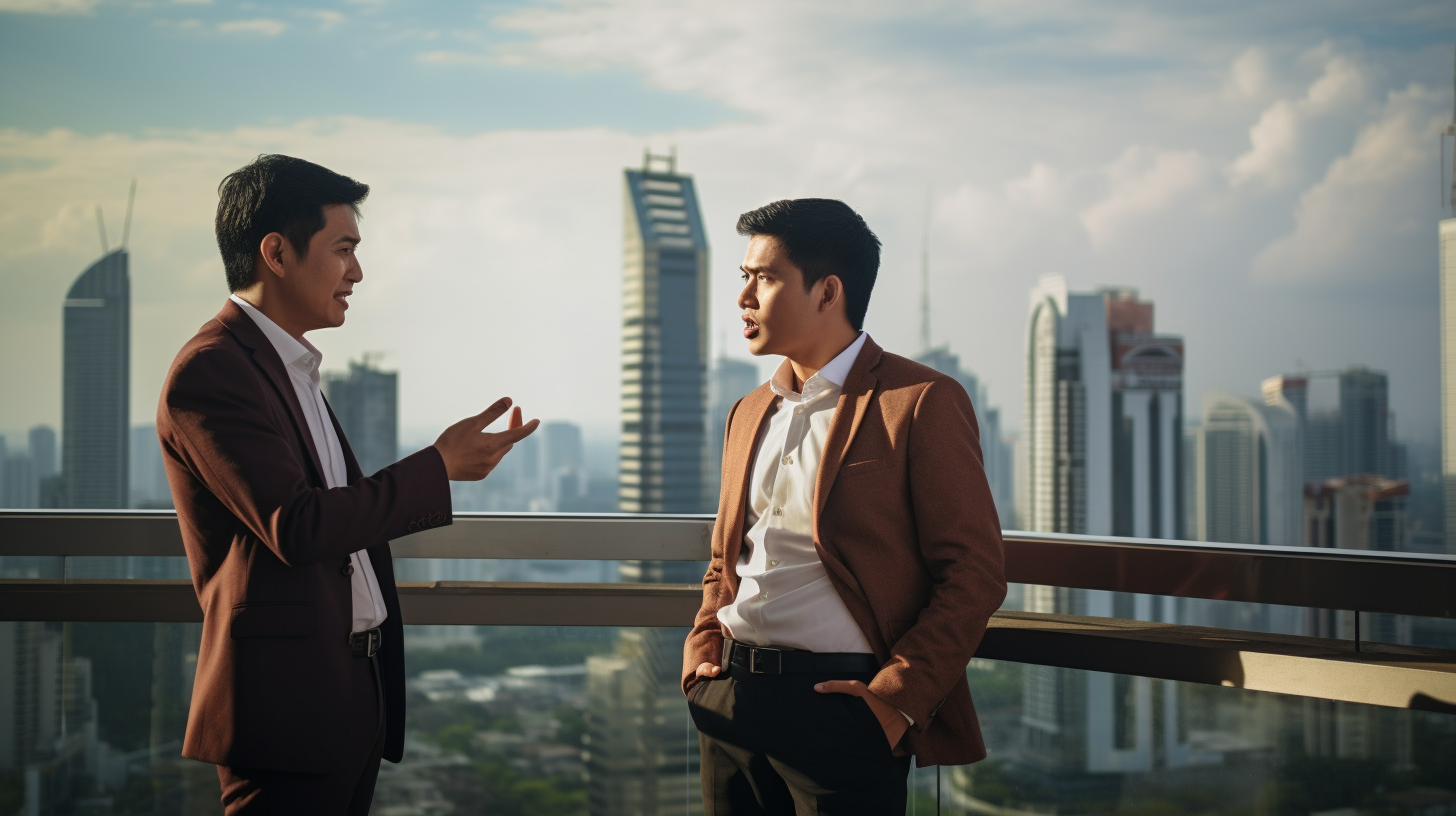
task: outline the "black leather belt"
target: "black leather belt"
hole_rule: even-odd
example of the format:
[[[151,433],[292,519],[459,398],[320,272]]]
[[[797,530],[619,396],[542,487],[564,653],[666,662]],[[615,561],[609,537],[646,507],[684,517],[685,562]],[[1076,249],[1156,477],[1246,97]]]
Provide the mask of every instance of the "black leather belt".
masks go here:
[[[382,631],[377,627],[363,632],[351,633],[348,637],[347,641],[351,647],[353,656],[358,658],[375,657],[382,643]]]
[[[723,647],[722,662],[724,666],[738,666],[753,674],[767,674],[771,675],[809,673],[873,674],[879,671],[880,665],[873,655],[868,653],[826,653],[776,647],[756,646],[725,638]]]

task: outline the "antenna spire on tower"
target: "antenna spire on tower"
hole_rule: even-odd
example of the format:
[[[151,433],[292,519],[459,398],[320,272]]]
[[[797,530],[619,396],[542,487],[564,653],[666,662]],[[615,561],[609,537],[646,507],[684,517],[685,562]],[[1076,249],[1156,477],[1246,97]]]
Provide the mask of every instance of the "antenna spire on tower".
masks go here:
[[[930,195],[927,189],[925,204],[925,221],[923,226],[921,268],[921,316],[920,335],[922,350],[928,352],[931,348],[930,314],[928,238],[930,217]]]
[[[126,249],[128,246],[129,234],[132,218],[134,201],[137,183],[135,177],[131,182],[128,199],[128,203],[125,216],[121,248]]]
[[[1445,171],[1445,140],[1447,136],[1456,137],[1456,72],[1453,72],[1453,121],[1440,134],[1441,180],[1444,181]],[[1451,181],[1451,186],[1448,199],[1442,202],[1442,206],[1448,206],[1456,212],[1456,141],[1453,141],[1453,163]]]
[[[95,209],[103,256],[109,253],[108,239],[101,208],[98,204]]]

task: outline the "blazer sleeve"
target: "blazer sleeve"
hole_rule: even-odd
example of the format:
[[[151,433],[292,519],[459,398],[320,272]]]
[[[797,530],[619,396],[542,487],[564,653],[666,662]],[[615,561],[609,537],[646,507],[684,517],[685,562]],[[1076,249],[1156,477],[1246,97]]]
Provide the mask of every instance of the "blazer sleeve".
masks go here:
[[[441,456],[432,446],[345,487],[322,489],[309,486],[303,466],[285,434],[293,429],[277,427],[261,392],[270,386],[251,374],[251,363],[244,358],[245,369],[240,370],[238,355],[218,346],[202,348],[173,371],[162,398],[161,411],[166,429],[162,443],[230,511],[284,563],[295,566],[345,556],[425,528],[452,523],[448,477]]]
[[[720,488],[720,502],[711,539],[711,551],[709,565],[703,578],[703,599],[693,626],[685,640],[684,649],[682,687],[685,694],[697,682],[696,669],[703,661],[717,665],[721,659],[723,636],[717,613],[723,604],[722,594],[725,564],[724,549],[725,523],[732,525],[734,509],[726,507],[728,485],[724,482]],[[741,398],[730,410],[725,424],[723,461],[725,473],[728,463],[728,443],[735,414],[742,401]]]
[[[922,391],[911,421],[908,447],[909,485],[920,553],[931,577],[930,599],[915,623],[893,646],[891,657],[870,685],[870,690],[909,716],[919,731],[927,727],[938,707],[961,679],[984,634],[988,621],[1005,598],[1004,556],[1000,525],[983,467],[976,420],[970,400],[957,382],[936,379]]]

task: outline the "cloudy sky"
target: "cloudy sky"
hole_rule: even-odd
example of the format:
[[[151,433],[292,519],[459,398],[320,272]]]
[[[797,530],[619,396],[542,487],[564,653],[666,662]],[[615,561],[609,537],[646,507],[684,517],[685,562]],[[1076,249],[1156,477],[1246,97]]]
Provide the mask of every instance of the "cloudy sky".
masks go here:
[[[210,228],[218,180],[262,151],[304,156],[372,184],[361,254],[366,274],[344,329],[313,335],[331,367],[373,350],[401,372],[404,434],[427,442],[439,427],[510,393],[534,416],[577,420],[598,436],[612,434],[617,412],[622,168],[640,163],[643,149],[677,147],[681,169],[696,176],[713,248],[713,346],[744,357],[736,329],[737,214],[778,197],[823,196],[846,199],[885,240],[884,262],[866,326],[891,351],[918,352],[919,255],[929,202],[933,341],[948,344],[985,381],[1013,428],[1020,424],[1026,294],[1040,274],[1063,273],[1075,289],[1131,284],[1156,303],[1158,329],[1186,337],[1189,415],[1211,390],[1257,395],[1259,379],[1275,373],[1361,364],[1388,370],[1401,436],[1435,439],[1439,406],[1436,222],[1442,217],[1437,134],[1451,118],[1456,12],[1448,1],[1168,3],[976,0],[824,1],[539,0],[449,4],[386,0],[331,2],[0,0],[0,432],[60,421],[60,305],[70,281],[101,251],[93,208],[103,206],[111,243],[119,240],[128,182],[138,179],[133,249],[133,422],[149,422],[171,356],[227,295]]]

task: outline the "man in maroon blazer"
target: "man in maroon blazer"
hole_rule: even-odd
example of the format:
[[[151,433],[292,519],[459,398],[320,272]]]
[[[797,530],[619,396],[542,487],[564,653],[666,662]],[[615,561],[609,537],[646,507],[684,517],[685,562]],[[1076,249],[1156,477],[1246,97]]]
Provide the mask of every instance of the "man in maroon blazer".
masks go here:
[[[450,480],[480,480],[538,423],[522,424],[518,407],[503,433],[481,433],[512,406],[508,398],[447,429],[435,444],[371,475],[362,474],[342,431],[319,389],[320,353],[303,336],[312,330],[343,325],[351,291],[361,280],[357,210],[369,187],[304,160],[267,154],[228,176],[220,185],[215,229],[232,297],[178,353],[163,387],[156,419],[164,460],[204,624],[182,755],[217,765],[227,814],[368,814],[381,757],[399,762],[404,742],[404,666],[401,619],[388,541],[451,522]]]
[[[771,380],[742,399],[730,412],[724,447],[720,502],[700,612],[684,646],[683,687],[700,734],[702,785],[708,816],[776,814],[904,814],[910,756],[922,765],[970,763],[986,756],[964,672],[1005,592],[1000,526],[984,474],[976,419],[966,391],[952,378],[883,350],[861,329],[879,264],[879,241],[855,212],[838,200],[803,199],[775,202],[739,217],[738,231],[749,238],[739,299],[750,353],[785,357]]]

